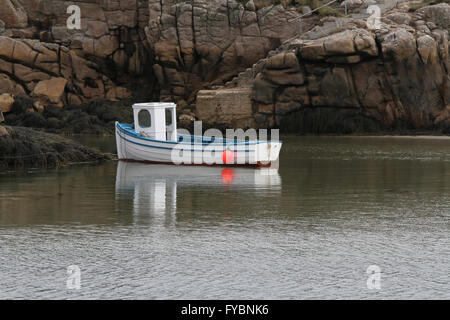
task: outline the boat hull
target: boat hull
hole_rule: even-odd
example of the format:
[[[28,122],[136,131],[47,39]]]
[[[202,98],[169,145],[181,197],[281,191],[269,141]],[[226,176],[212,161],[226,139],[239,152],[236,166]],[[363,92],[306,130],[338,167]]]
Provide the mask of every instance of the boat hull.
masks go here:
[[[207,143],[203,141],[197,143],[198,137],[186,136],[180,136],[178,142],[156,140],[140,136],[134,133],[128,125],[116,123],[116,139],[118,159],[122,161],[166,164],[187,165],[192,165],[245,166],[261,167],[270,166],[278,160],[280,150],[281,150],[282,143],[278,141],[250,141],[238,143],[225,140],[218,140]],[[224,158],[224,152],[230,152],[232,159]]]

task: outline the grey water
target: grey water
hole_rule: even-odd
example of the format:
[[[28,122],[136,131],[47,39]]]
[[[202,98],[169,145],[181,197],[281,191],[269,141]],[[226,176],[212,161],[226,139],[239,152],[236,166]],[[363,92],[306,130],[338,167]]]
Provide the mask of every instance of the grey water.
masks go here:
[[[303,137],[283,136],[283,146],[278,170],[235,169],[161,166],[111,162],[98,165],[86,164],[46,170],[36,169],[1,171],[0,176],[0,299],[450,299],[450,140],[441,138],[351,137]],[[84,142],[95,145],[107,152],[114,152],[114,138],[77,137]],[[369,266],[378,266],[377,287],[370,286],[373,275],[366,272]],[[79,290],[73,287],[73,275],[67,269],[79,267]]]

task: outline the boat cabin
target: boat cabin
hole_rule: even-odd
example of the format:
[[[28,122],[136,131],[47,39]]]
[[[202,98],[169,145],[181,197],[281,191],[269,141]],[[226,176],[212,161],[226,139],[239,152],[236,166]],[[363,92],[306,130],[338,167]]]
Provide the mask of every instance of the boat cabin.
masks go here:
[[[152,102],[150,103],[138,103],[133,105],[134,123],[135,132],[145,137],[165,141],[177,141],[176,107],[176,103],[170,103]]]

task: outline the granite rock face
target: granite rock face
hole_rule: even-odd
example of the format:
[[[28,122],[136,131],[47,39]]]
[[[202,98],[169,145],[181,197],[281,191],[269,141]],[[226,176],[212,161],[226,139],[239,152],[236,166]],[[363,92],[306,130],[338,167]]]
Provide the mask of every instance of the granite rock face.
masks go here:
[[[366,6],[379,3],[375,0],[349,1],[348,8],[356,7],[355,16],[343,18],[325,17],[321,23],[299,37],[299,10],[254,0],[88,0],[0,0],[0,94],[8,94],[15,100],[20,96],[28,96],[34,103],[25,111],[45,115],[45,108],[58,108],[90,102],[100,99],[113,100],[130,99],[135,90],[147,90],[146,99],[172,100],[178,103],[180,117],[203,120],[209,123],[232,127],[281,127],[286,119],[293,119],[295,114],[325,110],[342,118],[347,114],[370,120],[386,127],[394,127],[400,123],[412,128],[450,127],[449,52],[450,5],[446,4],[429,6],[410,12],[408,1],[394,0],[383,6],[380,27],[375,30],[367,24]],[[80,7],[81,29],[68,29],[67,21],[74,13],[67,10],[71,4]],[[7,120],[9,111],[3,111]]]
[[[144,29],[148,23],[148,1],[128,0],[98,1],[27,0],[2,0],[0,4],[0,17],[5,27],[0,33],[0,93],[9,93],[15,96],[28,96],[38,101],[41,106],[62,106],[70,104],[87,103],[96,99],[120,100],[131,96],[131,92],[123,87],[134,77],[139,77],[143,75],[148,53]],[[72,13],[67,7],[74,4],[80,8],[81,29],[71,29],[67,27],[67,22]]]
[[[8,93],[5,93],[0,95],[0,111],[3,112],[10,112],[14,103],[14,99],[12,95]]]
[[[387,128],[395,128],[400,126],[413,129],[448,129],[450,125],[450,75],[449,38],[450,6],[446,4],[425,7],[414,12],[408,12],[408,6],[403,6],[389,11],[381,18],[381,27],[377,30],[371,30],[363,20],[353,20],[343,26],[339,32],[313,40],[297,39],[284,43],[277,51],[255,64],[251,71],[254,76],[251,81],[253,113],[247,120],[254,127],[284,127],[287,119],[295,119],[300,122],[314,121],[308,115],[321,113],[336,119],[354,118],[357,122],[366,119]],[[222,118],[211,119],[222,126],[232,125],[232,123],[223,123]],[[211,93],[201,92],[199,96]]]
[[[131,92],[124,87],[134,88],[134,78],[146,79],[150,87],[161,87],[161,100],[193,101],[198,90],[213,82],[221,83],[265,56],[271,50],[279,46],[281,42],[295,35],[295,24],[286,24],[286,20],[299,15],[295,10],[285,10],[282,5],[265,7],[257,10],[252,0],[247,1],[227,0],[164,1],[154,0],[94,0],[90,1],[38,0],[0,0],[0,18],[3,27],[0,31],[0,93],[11,93],[14,97],[25,95],[39,101],[39,105],[64,105],[86,103],[96,99],[120,100],[131,96]],[[66,82],[62,91],[51,97],[42,92],[46,82],[64,78]],[[73,22],[74,11],[68,10],[72,4],[80,8],[80,29],[69,29],[67,22]]]
[[[68,84],[61,93],[58,101],[49,101],[57,104],[80,103],[89,101],[93,99],[105,98],[111,92],[115,92],[117,85],[106,74],[102,73],[98,65],[91,61],[79,55],[74,51],[64,46],[51,43],[44,43],[34,39],[16,39],[0,36],[0,93],[10,93],[16,96],[25,95],[36,96],[34,91],[36,86],[52,79],[63,79]]]
[[[149,0],[149,25],[146,31],[148,41],[155,58],[153,69],[162,88],[161,95],[162,100],[166,99],[178,101],[182,99],[192,102],[198,89],[213,84],[220,84],[228,80],[260,59],[264,58],[270,50],[275,49],[285,40],[296,36],[299,29],[298,21],[289,22],[287,21],[299,16],[298,11],[285,9],[282,5],[269,6],[256,10],[254,1],[222,0],[168,1]]]
[[[0,15],[1,19],[4,23],[4,27],[11,28],[23,28],[27,26],[28,22],[28,16],[24,8],[21,3],[17,0],[0,0]]]

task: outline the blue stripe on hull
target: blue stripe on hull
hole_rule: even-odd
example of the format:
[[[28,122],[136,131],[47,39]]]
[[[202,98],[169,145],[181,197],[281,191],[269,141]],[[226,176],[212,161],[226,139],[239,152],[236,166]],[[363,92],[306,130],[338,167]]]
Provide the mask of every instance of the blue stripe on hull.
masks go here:
[[[145,144],[130,140],[123,136],[118,132],[117,133],[120,137],[122,139],[130,143],[150,148],[154,148],[161,149],[172,150],[176,148],[174,147],[169,147],[157,146]],[[196,149],[177,149],[179,148],[175,149],[180,151],[201,152],[223,152],[223,150],[206,150],[200,149],[202,150]],[[255,150],[231,150],[229,151],[238,152],[255,152]],[[143,140],[148,140],[136,137],[132,135],[131,134],[132,137],[137,138]],[[179,144],[175,142],[174,142],[177,146]],[[127,134],[126,130],[124,133]],[[196,145],[194,144],[189,144],[192,145]]]
[[[127,135],[141,140],[166,144],[175,145],[183,144],[188,145],[216,146],[239,145],[257,145],[262,143],[275,142],[282,142],[280,141],[264,141],[260,140],[240,142],[227,140],[226,139],[220,140],[224,143],[213,143],[213,141],[206,143],[181,142],[169,141],[159,140],[143,137],[132,130],[130,125],[128,125],[117,123],[116,128],[122,132]],[[190,138],[194,136],[184,136]],[[129,129],[125,127],[130,127]]]

